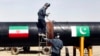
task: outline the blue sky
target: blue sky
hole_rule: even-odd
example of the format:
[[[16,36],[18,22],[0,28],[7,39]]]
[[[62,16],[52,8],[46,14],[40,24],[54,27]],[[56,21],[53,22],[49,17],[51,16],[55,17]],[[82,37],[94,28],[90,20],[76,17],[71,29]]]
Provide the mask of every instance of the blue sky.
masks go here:
[[[32,22],[37,21],[38,18],[37,15],[38,10],[44,5],[44,3],[48,2],[52,4],[51,5],[48,9],[48,10],[46,11],[51,13],[49,17],[47,17],[51,20],[60,21],[70,21],[68,22],[72,21],[76,21],[74,22],[79,21],[91,21],[95,22],[99,21],[100,23],[100,15],[99,17],[100,13],[100,0],[0,0],[0,19],[1,23],[3,21],[12,21],[10,22],[15,21]]]

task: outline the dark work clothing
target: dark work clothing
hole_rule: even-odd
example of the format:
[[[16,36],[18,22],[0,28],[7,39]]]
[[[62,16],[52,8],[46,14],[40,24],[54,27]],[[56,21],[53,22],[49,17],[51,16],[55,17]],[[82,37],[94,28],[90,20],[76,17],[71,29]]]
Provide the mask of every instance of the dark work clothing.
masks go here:
[[[46,9],[44,7],[40,9],[38,13],[38,31],[41,33],[45,33],[46,31],[46,24],[45,19],[46,13]]]
[[[51,43],[52,45],[51,49],[53,50],[50,52],[60,55],[60,51],[63,47],[63,43],[62,40],[58,39],[60,38],[50,39],[45,38],[43,39]]]
[[[43,6],[38,12],[38,19],[45,19],[45,17],[47,14],[46,15],[46,10]]]
[[[45,32],[46,30],[46,24],[45,20],[41,19],[38,19],[38,31],[41,33],[47,33]]]
[[[53,52],[52,51],[51,56],[60,56],[60,54],[57,54]]]

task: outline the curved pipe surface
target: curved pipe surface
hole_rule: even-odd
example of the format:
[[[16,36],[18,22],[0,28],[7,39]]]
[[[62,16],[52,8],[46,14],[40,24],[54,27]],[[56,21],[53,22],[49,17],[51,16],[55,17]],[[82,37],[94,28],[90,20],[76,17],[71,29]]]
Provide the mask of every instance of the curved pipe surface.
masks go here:
[[[0,46],[38,46],[39,40],[38,35],[38,31],[37,22],[0,22]],[[68,45],[74,46],[79,45],[79,37],[73,37],[71,36],[72,32],[71,33],[72,29],[71,31],[71,26],[89,26],[90,32],[90,36],[85,38],[85,43],[86,47],[88,45],[100,45],[100,37],[99,39],[100,35],[100,22],[47,22],[47,28],[48,34],[47,32],[48,38],[53,39],[51,38],[55,38],[53,37],[57,34],[55,33],[60,33],[61,38],[60,36],[60,38],[63,42],[65,46],[70,46]],[[28,29],[28,33],[27,37],[21,37],[21,36],[17,38],[18,37],[13,37],[13,38],[9,36],[10,32],[9,34],[10,28],[12,26],[24,26]]]

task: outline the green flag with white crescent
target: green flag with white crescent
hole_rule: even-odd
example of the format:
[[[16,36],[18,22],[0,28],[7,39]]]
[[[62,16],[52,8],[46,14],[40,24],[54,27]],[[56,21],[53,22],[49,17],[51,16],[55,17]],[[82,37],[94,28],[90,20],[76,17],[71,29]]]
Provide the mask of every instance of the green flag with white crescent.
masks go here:
[[[90,31],[89,26],[71,26],[71,36],[74,37],[79,37],[84,36],[89,37],[90,35]]]

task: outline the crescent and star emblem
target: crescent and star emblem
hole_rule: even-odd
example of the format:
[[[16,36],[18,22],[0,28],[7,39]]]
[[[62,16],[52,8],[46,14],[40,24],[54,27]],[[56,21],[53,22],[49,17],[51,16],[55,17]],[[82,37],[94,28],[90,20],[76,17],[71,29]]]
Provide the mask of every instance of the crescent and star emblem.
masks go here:
[[[81,28],[79,29],[81,34],[86,34],[86,28],[79,27]]]

